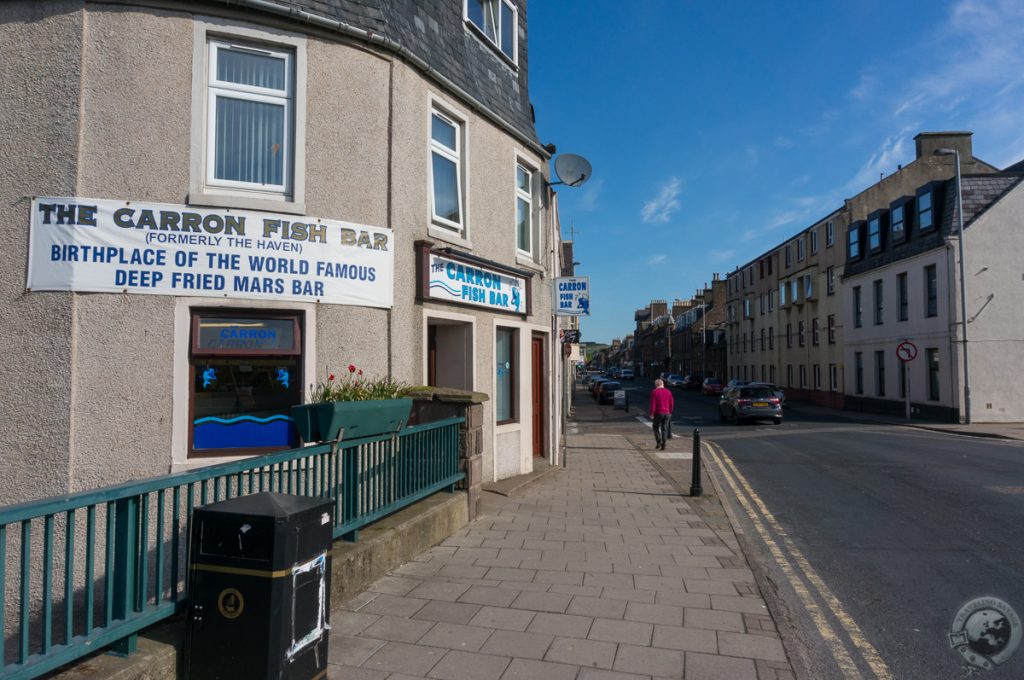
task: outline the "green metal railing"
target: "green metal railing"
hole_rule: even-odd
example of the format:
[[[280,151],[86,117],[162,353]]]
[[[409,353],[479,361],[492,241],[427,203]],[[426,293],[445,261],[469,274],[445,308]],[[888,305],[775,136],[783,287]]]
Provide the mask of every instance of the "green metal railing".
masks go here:
[[[337,448],[325,443],[176,474],[0,508],[0,679],[33,678],[112,644],[114,653],[128,654],[134,651],[137,632],[181,610],[187,598],[188,537],[194,507],[245,494],[270,491],[334,499],[335,511],[334,537],[355,541],[359,528],[440,490],[452,491],[465,474],[459,471],[459,429],[465,418],[453,418],[403,429],[397,436],[385,435],[344,442]]]

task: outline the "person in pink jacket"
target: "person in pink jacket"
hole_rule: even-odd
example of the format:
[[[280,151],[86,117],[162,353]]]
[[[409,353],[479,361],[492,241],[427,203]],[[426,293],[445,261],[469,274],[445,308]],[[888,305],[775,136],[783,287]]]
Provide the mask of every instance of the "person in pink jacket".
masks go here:
[[[655,381],[655,389],[651,392],[649,414],[653,422],[653,428],[656,441],[656,449],[664,450],[669,430],[669,425],[674,408],[674,398],[670,390],[664,387],[664,381],[660,378]]]

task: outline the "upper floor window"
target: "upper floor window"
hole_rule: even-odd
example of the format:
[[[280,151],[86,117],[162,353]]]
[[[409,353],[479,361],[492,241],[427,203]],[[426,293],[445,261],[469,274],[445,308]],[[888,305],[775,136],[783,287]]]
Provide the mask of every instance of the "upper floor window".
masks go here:
[[[826,271],[827,287],[827,294],[830,295],[834,294],[835,290],[835,276],[834,267],[828,267]]]
[[[848,257],[852,260],[860,258],[861,254],[860,230],[859,225],[856,224],[851,226],[848,232]]]
[[[787,282],[783,282],[779,284],[779,303],[781,307],[787,304]]]
[[[813,283],[813,279],[812,275],[808,274],[804,276],[804,296],[807,300],[814,298]]]
[[[930,230],[934,227],[933,200],[932,189],[929,187],[919,191],[917,198],[917,223],[921,232]]]
[[[208,44],[206,151],[206,185],[280,195],[291,194],[293,173],[293,145],[295,141],[295,101],[294,52],[270,47],[244,45],[225,40],[211,39]]]
[[[785,266],[790,267],[792,263],[791,247],[788,244],[785,248]]]
[[[815,255],[818,251],[818,236],[817,227],[810,232],[810,253]]]
[[[908,285],[907,272],[897,274],[897,295],[898,321],[907,321],[909,317],[908,312]]]
[[[516,163],[515,189],[516,199],[516,222],[517,248],[521,253],[532,256],[534,252],[533,203],[534,177],[534,171],[522,163]]]
[[[513,63],[517,63],[517,40],[518,10],[516,4],[510,0],[466,0],[466,19],[482,33],[484,37],[498,49]]]
[[[906,202],[901,201],[893,204],[890,210],[890,232],[893,243],[900,243],[906,240],[907,230],[908,224],[906,206]]]
[[[881,249],[883,244],[882,223],[882,217],[881,213],[876,213],[868,219],[868,239],[869,251],[876,252]]]
[[[461,237],[464,233],[463,186],[464,181],[463,154],[463,123],[447,113],[435,108],[431,112],[431,137],[430,141],[431,159],[430,173],[431,183],[432,216],[433,222],[447,229],[456,231]]]
[[[856,285],[853,289],[853,315],[854,327],[859,328],[862,326],[862,308],[861,287]]]
[[[830,220],[826,222],[826,247],[832,247],[834,244],[834,222]]]
[[[938,313],[937,309],[938,305],[937,272],[936,265],[929,265],[924,268],[925,287],[926,317],[935,317]]]
[[[797,247],[797,261],[803,261],[805,258],[805,242],[803,237],[801,237],[796,241]]]

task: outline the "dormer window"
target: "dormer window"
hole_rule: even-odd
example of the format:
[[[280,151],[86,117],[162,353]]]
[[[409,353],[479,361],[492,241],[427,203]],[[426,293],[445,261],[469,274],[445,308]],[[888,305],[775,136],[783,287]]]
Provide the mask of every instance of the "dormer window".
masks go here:
[[[934,228],[933,193],[931,187],[927,187],[918,191],[917,198],[917,220],[920,232],[925,232]]]
[[[848,231],[848,259],[853,260],[859,259],[862,255],[861,250],[861,246],[860,229],[859,224],[853,224]]]
[[[893,243],[901,243],[905,241],[907,236],[908,221],[908,217],[906,208],[907,204],[906,200],[901,200],[892,204],[890,211],[890,230]]]
[[[517,64],[517,43],[518,9],[515,3],[510,0],[466,0],[465,11],[465,19],[488,41],[513,63]]]
[[[877,211],[868,217],[868,241],[869,249],[872,253],[880,251],[883,247],[884,211]]]

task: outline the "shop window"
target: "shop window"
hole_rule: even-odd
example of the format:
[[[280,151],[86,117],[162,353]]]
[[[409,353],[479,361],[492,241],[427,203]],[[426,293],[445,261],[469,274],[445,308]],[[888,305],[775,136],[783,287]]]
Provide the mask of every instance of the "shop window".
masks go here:
[[[290,407],[302,403],[302,351],[301,324],[298,315],[235,315],[225,312],[197,312],[192,315],[191,342],[190,455],[235,455],[259,453],[298,446],[298,437],[290,417]]]
[[[516,339],[516,329],[498,328],[496,332],[496,345],[495,349],[496,361],[495,386],[496,420],[498,424],[515,422],[518,418],[516,393],[517,385],[516,377],[518,373]]]

